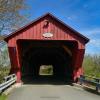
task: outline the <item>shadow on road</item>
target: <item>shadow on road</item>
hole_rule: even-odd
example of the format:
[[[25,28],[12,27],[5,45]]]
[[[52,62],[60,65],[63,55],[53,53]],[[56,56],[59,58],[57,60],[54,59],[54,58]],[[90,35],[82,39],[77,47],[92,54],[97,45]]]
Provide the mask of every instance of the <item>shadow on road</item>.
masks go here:
[[[98,92],[94,89],[89,88],[87,87],[83,87],[84,90],[91,93],[95,94],[100,96],[100,92]]]
[[[67,79],[66,81],[64,78],[60,78],[59,76],[59,78],[49,77],[36,77],[38,78],[34,77],[36,78],[29,77],[25,77],[23,78],[22,79],[23,84],[29,84],[27,85],[31,84],[29,85],[34,84],[38,85],[42,84],[40,85],[44,84],[42,85],[46,84],[59,85],[72,85],[72,81]]]

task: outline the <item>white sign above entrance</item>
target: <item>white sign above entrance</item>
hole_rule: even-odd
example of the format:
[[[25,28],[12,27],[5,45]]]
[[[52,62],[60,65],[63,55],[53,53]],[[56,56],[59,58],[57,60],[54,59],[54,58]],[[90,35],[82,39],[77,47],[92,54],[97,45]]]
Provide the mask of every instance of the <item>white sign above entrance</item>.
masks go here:
[[[43,36],[47,38],[49,38],[53,36],[53,33],[47,32],[48,33],[43,33]]]

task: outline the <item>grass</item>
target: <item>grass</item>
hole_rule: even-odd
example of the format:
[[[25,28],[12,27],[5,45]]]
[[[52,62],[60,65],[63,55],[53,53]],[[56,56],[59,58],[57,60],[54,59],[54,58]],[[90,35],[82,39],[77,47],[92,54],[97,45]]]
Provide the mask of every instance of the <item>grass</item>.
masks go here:
[[[0,95],[0,100],[7,100],[7,96],[5,95]]]

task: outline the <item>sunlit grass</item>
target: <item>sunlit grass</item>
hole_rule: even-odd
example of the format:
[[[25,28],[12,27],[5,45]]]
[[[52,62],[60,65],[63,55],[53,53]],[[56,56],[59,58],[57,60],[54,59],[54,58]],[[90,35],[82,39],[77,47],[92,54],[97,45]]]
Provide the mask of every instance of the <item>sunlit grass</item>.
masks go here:
[[[5,95],[0,95],[0,100],[7,100],[7,96]]]

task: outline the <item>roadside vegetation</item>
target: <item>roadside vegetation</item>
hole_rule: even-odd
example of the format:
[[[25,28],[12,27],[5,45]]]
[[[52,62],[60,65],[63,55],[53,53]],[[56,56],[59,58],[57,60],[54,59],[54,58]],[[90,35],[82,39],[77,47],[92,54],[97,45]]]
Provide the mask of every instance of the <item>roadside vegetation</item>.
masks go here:
[[[3,81],[3,78],[9,74],[10,68],[10,62],[8,52],[7,46],[5,44],[0,50],[0,83],[4,82]]]
[[[5,80],[3,80],[5,76],[7,76],[9,74],[10,68],[9,66],[5,67],[0,67],[0,83],[1,83]]]
[[[7,100],[7,96],[5,95],[0,95],[0,100]]]
[[[84,74],[90,76],[100,78],[100,55],[85,55],[83,63],[84,70]]]

